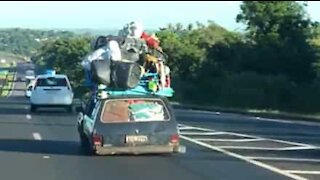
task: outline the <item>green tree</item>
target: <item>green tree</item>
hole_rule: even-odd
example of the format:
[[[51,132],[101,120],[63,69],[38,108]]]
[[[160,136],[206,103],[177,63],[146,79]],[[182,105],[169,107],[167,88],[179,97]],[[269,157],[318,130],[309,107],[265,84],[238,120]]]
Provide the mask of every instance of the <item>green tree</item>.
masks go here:
[[[241,6],[241,13],[237,15],[237,22],[241,22],[246,23],[249,36],[256,44],[256,50],[259,56],[254,59],[249,59],[251,70],[257,71],[261,73],[284,74],[296,82],[305,82],[314,80],[315,74],[312,65],[317,59],[314,49],[308,42],[309,39],[313,38],[314,32],[313,30],[316,23],[312,22],[305,11],[306,4],[302,4],[294,1],[244,1]]]
[[[39,53],[37,57],[36,63],[43,66],[47,68],[53,68],[59,73],[66,74],[69,78],[75,88],[77,88],[81,86],[83,82],[84,78],[84,74],[83,69],[80,64],[83,58],[90,50],[90,38],[74,38],[72,39],[61,39],[46,43],[41,48]]]

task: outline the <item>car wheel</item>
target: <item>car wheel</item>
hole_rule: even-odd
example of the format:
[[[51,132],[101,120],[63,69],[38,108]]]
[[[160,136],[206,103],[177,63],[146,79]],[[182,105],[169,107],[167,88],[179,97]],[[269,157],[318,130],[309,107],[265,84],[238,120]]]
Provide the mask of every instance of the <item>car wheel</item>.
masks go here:
[[[86,137],[82,135],[80,135],[81,147],[82,152],[84,155],[88,155],[89,156],[94,155],[94,151],[90,145],[90,143],[87,137]]]
[[[37,108],[35,105],[31,105],[30,110],[32,112],[36,112]]]

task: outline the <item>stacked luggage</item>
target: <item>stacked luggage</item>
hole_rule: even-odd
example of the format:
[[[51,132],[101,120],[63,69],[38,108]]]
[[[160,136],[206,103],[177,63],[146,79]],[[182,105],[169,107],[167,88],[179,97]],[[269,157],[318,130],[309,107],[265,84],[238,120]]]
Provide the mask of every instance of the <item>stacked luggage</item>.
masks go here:
[[[143,31],[141,25],[133,22],[126,26],[120,31],[118,36],[99,36],[93,44],[93,52],[86,56],[82,64],[86,72],[86,80],[92,85],[103,85],[102,90],[110,95],[118,95],[135,94],[139,95],[150,94],[155,94],[169,97],[173,97],[173,91],[170,85],[170,71],[169,67],[165,65],[167,58],[166,54],[162,52],[159,42],[155,35],[149,35]]]

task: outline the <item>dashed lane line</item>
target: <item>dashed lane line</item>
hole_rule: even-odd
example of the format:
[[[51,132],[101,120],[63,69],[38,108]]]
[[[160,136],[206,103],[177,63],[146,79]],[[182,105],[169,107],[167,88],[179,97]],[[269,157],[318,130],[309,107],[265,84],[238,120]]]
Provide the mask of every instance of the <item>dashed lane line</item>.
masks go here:
[[[40,134],[35,132],[33,133],[32,134],[33,138],[36,140],[42,140],[42,138]]]

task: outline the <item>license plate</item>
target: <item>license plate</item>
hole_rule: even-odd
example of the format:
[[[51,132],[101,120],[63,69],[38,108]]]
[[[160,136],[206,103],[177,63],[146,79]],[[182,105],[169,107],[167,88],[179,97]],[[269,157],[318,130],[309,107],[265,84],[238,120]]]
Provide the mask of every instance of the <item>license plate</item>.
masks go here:
[[[126,143],[144,143],[148,141],[148,137],[146,136],[126,136]]]

